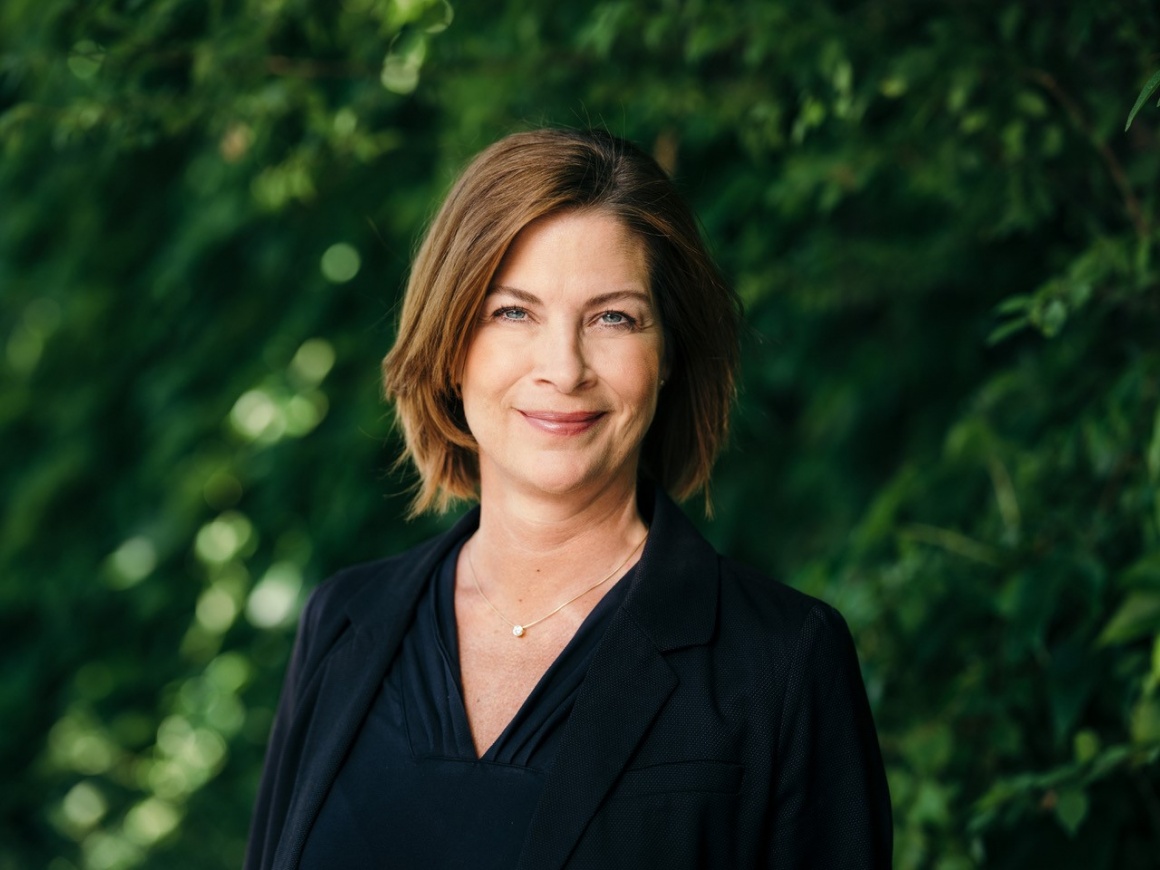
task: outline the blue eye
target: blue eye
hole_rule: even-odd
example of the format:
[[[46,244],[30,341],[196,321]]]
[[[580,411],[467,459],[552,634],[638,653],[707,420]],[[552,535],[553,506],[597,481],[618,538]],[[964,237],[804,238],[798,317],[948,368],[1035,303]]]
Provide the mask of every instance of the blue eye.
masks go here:
[[[493,316],[499,319],[511,321],[522,321],[527,319],[527,313],[524,309],[513,307],[506,307],[498,310]]]
[[[622,327],[635,325],[635,320],[631,317],[623,312],[617,311],[605,311],[600,316],[600,322],[604,325],[618,327]]]

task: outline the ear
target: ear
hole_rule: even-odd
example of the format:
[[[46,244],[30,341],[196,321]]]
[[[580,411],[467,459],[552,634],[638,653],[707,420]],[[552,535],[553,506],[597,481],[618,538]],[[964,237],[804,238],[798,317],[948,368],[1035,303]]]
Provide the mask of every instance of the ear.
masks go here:
[[[672,343],[670,335],[666,328],[663,333],[664,341],[663,354],[661,362],[659,376],[660,374],[659,386],[663,386],[670,377],[672,373]]]

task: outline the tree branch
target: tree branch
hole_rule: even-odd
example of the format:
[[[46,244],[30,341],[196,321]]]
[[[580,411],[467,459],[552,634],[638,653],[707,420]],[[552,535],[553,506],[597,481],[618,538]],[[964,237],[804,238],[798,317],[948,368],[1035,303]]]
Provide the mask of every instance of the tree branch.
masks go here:
[[[1059,84],[1051,74],[1041,69],[1030,69],[1025,72],[1030,78],[1046,90],[1065,110],[1073,123],[1087,138],[1100,155],[1111,177],[1123,200],[1125,207],[1139,237],[1146,238],[1150,235],[1150,225],[1140,206],[1121,163],[1107,143],[1098,137],[1079,105]]]

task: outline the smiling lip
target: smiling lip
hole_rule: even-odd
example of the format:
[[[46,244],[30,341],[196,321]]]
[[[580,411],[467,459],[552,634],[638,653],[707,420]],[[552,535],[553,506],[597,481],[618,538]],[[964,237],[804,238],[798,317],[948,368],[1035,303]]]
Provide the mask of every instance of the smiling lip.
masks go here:
[[[604,416],[604,412],[574,412],[520,411],[524,418],[534,427],[546,433],[560,435],[574,435],[583,433],[591,428]]]

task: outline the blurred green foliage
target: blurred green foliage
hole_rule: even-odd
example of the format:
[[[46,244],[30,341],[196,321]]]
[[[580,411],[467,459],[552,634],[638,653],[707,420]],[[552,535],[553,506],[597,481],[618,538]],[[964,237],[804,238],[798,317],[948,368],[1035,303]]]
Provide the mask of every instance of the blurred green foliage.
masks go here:
[[[718,256],[749,306],[744,385],[732,445],[716,476],[717,519],[704,528],[720,547],[838,605],[854,627],[890,772],[898,868],[1154,868],[1160,855],[1160,289],[1156,264],[1160,113],[1146,105],[1122,133],[1141,83],[1158,67],[1160,9],[1145,0],[999,0],[934,4],[912,0],[760,0],[454,4],[436,0],[97,0],[12,0],[0,6],[0,641],[1,868],[238,867],[266,736],[303,595],[333,569],[421,541],[448,520],[401,521],[410,480],[388,472],[398,445],[376,383],[411,251],[425,221],[463,160],[504,133],[539,124],[603,125],[652,149],[694,201]]]

